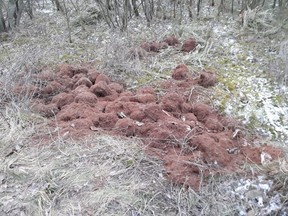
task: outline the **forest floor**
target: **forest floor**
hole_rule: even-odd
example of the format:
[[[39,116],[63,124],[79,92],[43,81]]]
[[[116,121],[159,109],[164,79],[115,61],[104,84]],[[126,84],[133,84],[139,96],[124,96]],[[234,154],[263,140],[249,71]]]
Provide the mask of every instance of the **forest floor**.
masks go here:
[[[139,19],[132,20],[126,32],[108,29],[105,23],[99,21],[94,25],[79,25],[79,16],[71,18],[73,43],[69,43],[65,17],[47,8],[36,11],[34,20],[25,19],[22,26],[8,35],[0,44],[1,97],[0,154],[1,161],[0,184],[0,215],[284,215],[288,215],[287,150],[288,120],[286,76],[288,72],[288,58],[287,23],[282,24],[271,15],[272,11],[258,11],[252,21],[248,19],[244,28],[240,18],[222,15],[218,17],[213,9],[205,8],[202,16],[181,23],[169,20],[154,21],[149,28]],[[186,52],[182,45],[192,37],[197,45],[193,51]]]

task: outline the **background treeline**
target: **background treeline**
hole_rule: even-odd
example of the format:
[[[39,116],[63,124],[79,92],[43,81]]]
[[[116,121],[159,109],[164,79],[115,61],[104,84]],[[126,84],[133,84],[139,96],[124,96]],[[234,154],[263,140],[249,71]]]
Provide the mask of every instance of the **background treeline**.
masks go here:
[[[271,8],[275,8],[279,11],[285,11],[288,7],[288,0],[165,0],[167,1],[159,0],[0,0],[0,32],[6,32],[18,26],[22,17],[27,16],[31,19],[33,19],[33,12],[38,8],[42,8],[42,9],[53,6],[54,9],[62,13],[66,17],[68,26],[70,23],[70,18],[75,11],[77,14],[86,13],[86,18],[79,19],[79,25],[88,24],[95,24],[95,20],[104,20],[110,28],[118,28],[122,30],[126,30],[129,22],[132,18],[137,18],[145,20],[148,26],[154,19],[176,19],[180,22],[186,18],[192,19],[200,15],[202,10],[209,8],[217,10],[217,14],[220,16],[224,13],[241,16],[248,10],[258,10]],[[282,13],[274,12],[280,15],[284,13]]]

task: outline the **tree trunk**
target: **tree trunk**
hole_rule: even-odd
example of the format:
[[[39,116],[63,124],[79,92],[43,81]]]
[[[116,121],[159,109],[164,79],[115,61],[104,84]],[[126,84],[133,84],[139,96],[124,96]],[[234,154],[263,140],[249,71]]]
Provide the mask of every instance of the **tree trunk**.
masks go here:
[[[8,5],[7,20],[8,18],[8,26],[11,30],[11,28],[16,28],[14,27],[19,26],[20,22],[20,21],[24,7],[24,3],[23,0],[9,0]]]
[[[136,17],[139,17],[139,13],[137,5],[137,1],[136,3],[137,0],[132,0],[132,4],[134,13]]]
[[[198,0],[197,3],[197,15],[198,17],[200,13],[201,1],[201,0]]]
[[[8,18],[8,28],[10,29],[16,27],[16,0],[9,0],[8,5],[7,20]]]
[[[176,16],[176,10],[177,4],[177,0],[174,0],[173,9],[173,17],[175,20]]]
[[[27,12],[31,20],[32,18],[33,20],[34,15],[33,14],[32,4],[31,0],[27,0],[26,2],[27,2],[26,8],[27,6]]]
[[[20,21],[24,7],[24,3],[23,0],[16,0],[16,26],[19,26],[20,25]]]
[[[113,13],[111,13],[111,16],[113,16],[115,21],[115,25],[118,27],[122,26],[121,25],[120,22],[121,16],[120,9],[121,5],[116,2],[119,0],[114,0],[114,6],[113,10],[114,9]],[[110,8],[106,5],[108,8],[108,9]]]
[[[192,10],[192,6],[193,0],[189,0],[188,9],[189,18],[191,19],[193,15]]]
[[[153,0],[141,0],[141,2],[143,9],[146,19],[147,23],[147,26],[150,27],[150,24],[152,20],[154,12],[154,4]]]
[[[220,16],[221,12],[222,14],[224,10],[224,0],[221,0],[219,7],[218,6],[218,11],[217,16]]]
[[[179,17],[179,24],[181,25],[183,17],[183,4],[180,0],[179,3],[178,2],[180,9],[179,7],[180,12]]]
[[[131,11],[131,7],[130,2],[129,0],[125,0],[124,3],[123,8],[124,6],[123,11],[123,13],[121,19],[122,19],[122,23],[120,29],[122,31],[123,31],[127,30],[128,22],[128,16]]]
[[[63,11],[66,19],[68,31],[68,35],[69,43],[70,43],[74,42],[72,40],[71,31],[70,20],[70,16],[68,12],[68,9],[65,3],[65,0],[63,0],[63,5],[64,9]]]
[[[104,14],[104,19],[107,24],[108,24],[109,28],[114,28],[116,27],[113,21],[113,18],[108,7],[109,7],[100,0],[95,0],[99,5],[103,14]]]
[[[5,21],[4,16],[2,10],[2,9],[4,5],[4,4],[3,0],[0,0],[0,33],[2,32],[6,32],[7,30]]]

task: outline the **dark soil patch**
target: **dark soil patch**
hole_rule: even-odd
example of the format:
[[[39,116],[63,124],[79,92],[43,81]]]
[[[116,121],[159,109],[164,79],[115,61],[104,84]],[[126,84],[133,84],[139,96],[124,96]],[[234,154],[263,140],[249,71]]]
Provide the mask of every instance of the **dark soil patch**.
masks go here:
[[[216,84],[216,75],[211,72],[200,72],[198,76],[193,77],[186,65],[179,65],[172,72],[171,79],[158,84],[163,88],[164,94],[157,94],[152,87],[143,87],[134,92],[128,91],[120,84],[112,81],[105,75],[91,69],[74,67],[63,64],[50,79],[46,80],[46,85],[42,89],[35,93],[35,99],[32,108],[51,120],[51,126],[60,127],[60,134],[68,134],[76,139],[92,133],[101,132],[128,137],[141,137],[147,153],[158,157],[163,160],[167,176],[173,182],[198,188],[200,179],[207,176],[211,173],[232,172],[238,171],[243,162],[261,163],[260,153],[267,152],[274,160],[282,155],[281,150],[268,146],[257,147],[250,145],[251,141],[242,134],[236,130],[236,121],[220,115],[209,105],[197,102],[191,95],[191,89],[200,85],[206,88]],[[174,37],[163,41],[172,46],[179,43]],[[46,77],[39,73],[38,80]],[[141,47],[146,50],[146,45]]]

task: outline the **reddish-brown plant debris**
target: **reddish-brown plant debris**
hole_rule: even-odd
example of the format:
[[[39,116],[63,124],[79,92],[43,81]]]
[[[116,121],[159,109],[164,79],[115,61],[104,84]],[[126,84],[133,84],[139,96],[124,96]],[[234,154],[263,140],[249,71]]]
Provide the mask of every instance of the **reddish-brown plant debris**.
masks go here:
[[[198,102],[191,95],[191,89],[200,85],[206,88],[216,84],[216,75],[211,72],[201,72],[199,76],[193,77],[187,66],[182,64],[177,66],[172,72],[171,79],[158,84],[165,93],[157,94],[153,87],[143,87],[133,92],[126,90],[123,85],[112,81],[105,75],[92,69],[78,68],[67,65],[61,65],[53,76],[49,76],[49,79],[44,87],[34,94],[35,98],[32,108],[51,120],[50,125],[60,127],[60,134],[68,134],[77,138],[96,132],[106,133],[128,137],[136,136],[143,139],[146,152],[162,159],[168,179],[176,183],[183,184],[198,188],[201,176],[208,176],[210,172],[218,173],[238,170],[239,166],[246,162],[261,163],[260,154],[265,151],[274,159],[281,156],[281,150],[268,146],[254,147],[244,135],[239,136],[235,135],[236,121],[220,115],[209,105]],[[47,75],[38,74],[38,79],[46,79]]]

